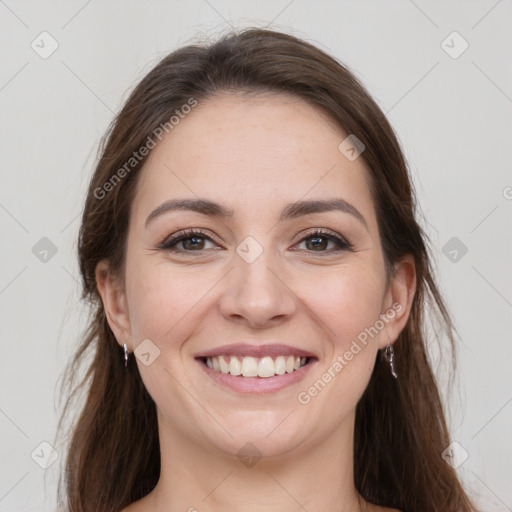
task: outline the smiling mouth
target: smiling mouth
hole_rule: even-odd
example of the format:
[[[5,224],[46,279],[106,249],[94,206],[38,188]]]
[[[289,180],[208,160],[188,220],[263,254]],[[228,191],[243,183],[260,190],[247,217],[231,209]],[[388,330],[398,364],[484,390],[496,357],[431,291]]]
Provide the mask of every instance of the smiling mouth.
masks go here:
[[[215,372],[241,377],[253,377],[266,378],[293,373],[299,370],[314,360],[316,358],[295,356],[291,355],[287,356],[267,356],[259,358],[248,356],[241,357],[226,355],[206,357],[199,358],[206,366]]]

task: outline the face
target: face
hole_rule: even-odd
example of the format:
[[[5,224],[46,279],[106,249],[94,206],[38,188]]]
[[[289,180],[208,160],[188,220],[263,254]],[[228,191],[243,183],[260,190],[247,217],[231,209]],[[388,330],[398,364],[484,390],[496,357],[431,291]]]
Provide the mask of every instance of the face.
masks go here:
[[[398,277],[387,284],[374,204],[368,186],[368,172],[361,157],[351,161],[337,148],[347,136],[311,106],[297,99],[279,95],[244,98],[227,95],[197,106],[153,151],[145,164],[131,209],[124,276],[115,299],[110,299],[114,285],[100,279],[100,287],[112,327],[120,344],[127,340],[131,352],[140,345],[145,356],[135,358],[145,386],[157,405],[160,429],[202,448],[234,455],[249,441],[266,455],[296,454],[348,428],[357,403],[369,381],[378,349],[395,340],[407,317],[407,290]],[[195,207],[182,203],[180,208],[171,208],[172,200],[196,201]],[[295,370],[296,355],[303,366]]]

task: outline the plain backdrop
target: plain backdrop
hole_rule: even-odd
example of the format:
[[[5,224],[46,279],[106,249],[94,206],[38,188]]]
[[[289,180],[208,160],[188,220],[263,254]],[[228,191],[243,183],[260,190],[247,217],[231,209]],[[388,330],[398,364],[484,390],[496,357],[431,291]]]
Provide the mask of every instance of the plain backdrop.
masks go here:
[[[54,510],[56,480],[63,453],[51,465],[51,449],[58,417],[58,379],[79,338],[86,316],[79,302],[79,279],[75,247],[81,211],[99,140],[134,85],[168,52],[201,36],[214,36],[232,27],[267,26],[303,37],[340,59],[354,71],[387,114],[405,150],[424,217],[422,223],[430,237],[439,280],[460,334],[458,381],[442,388],[452,433],[459,455],[467,456],[457,470],[482,509],[491,512],[512,510],[511,463],[512,388],[510,367],[512,359],[511,214],[512,204],[511,147],[512,135],[512,7],[510,1],[317,1],[289,0],[252,2],[222,0],[164,1],[1,1],[0,6],[0,79],[1,169],[0,210],[2,261],[0,268],[1,347],[0,368],[0,512]],[[432,358],[443,363],[442,353]]]

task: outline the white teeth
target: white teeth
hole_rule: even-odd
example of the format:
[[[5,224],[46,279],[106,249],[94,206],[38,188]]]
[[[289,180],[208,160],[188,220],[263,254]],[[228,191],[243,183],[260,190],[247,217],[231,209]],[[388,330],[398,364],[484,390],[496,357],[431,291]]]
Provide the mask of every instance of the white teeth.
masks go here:
[[[277,375],[281,375],[285,373],[286,371],[286,361],[284,356],[278,356],[275,361],[275,372]]]
[[[241,365],[239,359],[236,357],[231,357],[230,360],[230,369],[229,373],[234,376],[238,376],[242,373],[241,369]]]
[[[206,358],[206,363],[209,368],[222,373],[237,376],[266,378],[293,372],[299,369],[306,364],[306,358],[298,356],[278,356],[274,358],[269,356],[258,359],[250,356],[243,357],[241,361],[238,357],[222,355],[220,356]]]
[[[258,375],[258,365],[256,359],[252,357],[244,357],[242,361],[241,369],[243,377],[254,377]]]
[[[219,356],[219,360],[220,370],[221,372],[226,374],[229,373],[229,366],[225,360],[226,359],[222,356]]]
[[[274,362],[271,357],[264,357],[259,361],[258,368],[258,376],[263,378],[275,376],[275,371]]]

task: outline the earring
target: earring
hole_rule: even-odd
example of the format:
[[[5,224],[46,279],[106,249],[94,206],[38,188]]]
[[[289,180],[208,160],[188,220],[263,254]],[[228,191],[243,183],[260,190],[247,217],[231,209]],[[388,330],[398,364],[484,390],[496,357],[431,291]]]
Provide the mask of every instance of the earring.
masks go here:
[[[124,355],[125,367],[127,367],[129,354],[128,351],[127,345],[125,342],[123,346],[124,348]]]
[[[394,351],[393,347],[390,342],[390,340],[388,337],[388,342],[385,351],[385,357],[388,362],[389,362],[392,376],[396,379],[397,379],[397,375],[395,371],[394,364]]]

